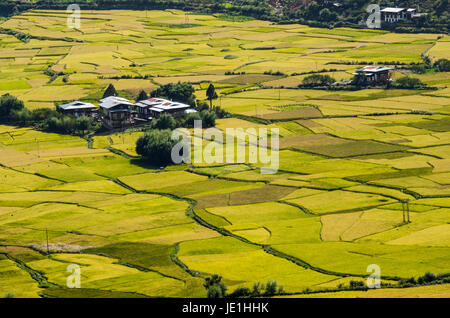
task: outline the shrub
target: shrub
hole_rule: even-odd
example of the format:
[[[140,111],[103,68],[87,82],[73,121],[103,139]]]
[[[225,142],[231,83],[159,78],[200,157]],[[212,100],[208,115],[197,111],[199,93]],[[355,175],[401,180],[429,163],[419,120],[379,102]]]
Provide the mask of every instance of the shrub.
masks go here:
[[[425,65],[423,64],[417,64],[419,65],[414,65],[410,67],[410,70],[414,73],[418,74],[422,74],[426,73],[427,69]]]
[[[264,285],[259,282],[255,282],[257,283],[254,283],[252,292],[252,296],[260,296],[262,292],[263,289],[264,291]]]
[[[335,82],[335,79],[328,75],[314,74],[305,77],[302,82],[303,84],[304,85],[313,87],[318,86],[328,86]]]
[[[426,85],[417,78],[407,77],[402,77],[393,82],[393,86],[399,88],[413,89],[417,88],[421,88],[425,86]]]
[[[156,129],[148,132],[139,138],[136,143],[136,152],[140,155],[144,157],[149,163],[157,165],[166,165],[172,163],[171,155],[172,149],[177,142],[171,139],[171,130],[156,130]]]
[[[21,125],[25,125],[31,123],[32,119],[32,113],[26,108],[22,108],[24,109],[16,110],[12,110],[10,113],[10,119],[14,122]]]
[[[40,126],[43,130],[53,132],[69,134],[73,134],[84,135],[89,132],[94,132],[100,128],[100,124],[95,121],[92,117],[82,116],[76,118],[72,116],[64,116],[60,117],[52,116],[40,122]]]
[[[201,117],[199,113],[197,112],[195,113],[190,113],[186,115],[182,123],[182,126],[188,128],[193,128],[194,126],[194,121],[197,120],[201,120]]]
[[[225,118],[230,116],[230,113],[229,113],[220,107],[215,107],[214,110],[215,113],[217,118]]]
[[[60,113],[58,111],[47,108],[37,108],[39,109],[34,109],[32,112],[32,117],[33,121],[35,121],[39,122],[45,120],[50,117],[55,117],[59,116]]]
[[[203,128],[205,128],[214,127],[215,125],[216,115],[214,111],[204,110],[200,112],[200,116],[202,121]]]
[[[350,283],[350,288],[353,289],[360,289],[365,287],[364,282],[360,281],[355,281],[351,280]]]
[[[196,108],[198,111],[207,110],[209,109],[209,105],[205,102],[202,102],[198,103]]]
[[[440,72],[449,72],[450,70],[450,60],[443,58],[436,61],[435,61],[433,65],[436,70]]]
[[[271,70],[269,71],[265,71],[264,74],[267,75],[283,76],[286,75],[286,74],[278,70],[279,71],[274,72]]]
[[[245,297],[249,297],[251,295],[251,291],[249,288],[245,287],[240,287],[238,288],[230,294],[229,293],[228,297],[233,298]]]
[[[203,286],[206,288],[207,292],[207,297],[210,298],[221,298],[225,297],[227,288],[223,282],[222,281],[222,277],[219,275],[215,274],[210,277],[205,277],[205,282]]]
[[[428,272],[426,274],[418,278],[417,281],[418,284],[425,284],[430,283],[436,280],[438,280],[438,275],[437,277],[434,273]]]
[[[399,284],[404,287],[408,287],[413,286],[417,284],[416,280],[412,277],[407,279],[402,279]]]
[[[84,135],[87,133],[85,132],[94,131],[100,128],[100,124],[95,121],[92,117],[82,116],[75,118],[75,131],[73,132],[77,133],[77,131],[80,135]]]
[[[156,129],[163,130],[167,129],[172,130],[176,127],[176,122],[172,115],[166,113],[162,113],[161,116],[152,123],[152,127]]]
[[[267,282],[264,295],[267,296],[272,296],[278,293],[282,292],[283,288],[281,285],[278,289],[277,282],[278,281],[271,281],[271,280]]]
[[[9,118],[11,111],[18,111],[24,108],[24,102],[20,100],[16,98],[16,97],[9,94],[6,94],[0,97],[0,118],[1,120]]]

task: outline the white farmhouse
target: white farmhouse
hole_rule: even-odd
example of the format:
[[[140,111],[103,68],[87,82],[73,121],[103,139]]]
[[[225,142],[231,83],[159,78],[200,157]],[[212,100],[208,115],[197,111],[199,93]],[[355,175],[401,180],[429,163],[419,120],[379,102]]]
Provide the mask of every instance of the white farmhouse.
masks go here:
[[[416,10],[411,8],[405,9],[407,8],[400,8],[388,7],[381,10],[381,11],[383,18],[382,18],[384,22],[391,23],[396,23],[403,20],[409,20],[411,19],[413,15],[415,15]]]

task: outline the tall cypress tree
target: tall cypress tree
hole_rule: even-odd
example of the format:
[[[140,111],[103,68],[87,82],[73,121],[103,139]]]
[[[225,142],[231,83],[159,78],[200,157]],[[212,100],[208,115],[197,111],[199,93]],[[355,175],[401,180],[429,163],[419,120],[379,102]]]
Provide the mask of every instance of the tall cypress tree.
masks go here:
[[[215,89],[214,85],[211,83],[208,88],[206,92],[206,96],[207,96],[210,102],[210,108],[212,108],[212,100],[217,98],[218,97],[216,92]]]
[[[114,86],[111,84],[109,84],[105,91],[103,95],[103,99],[104,98],[111,96],[116,96],[118,95],[116,90]]]
[[[138,101],[147,100],[148,98],[148,96],[144,90],[141,90],[138,96],[137,97],[136,101]]]

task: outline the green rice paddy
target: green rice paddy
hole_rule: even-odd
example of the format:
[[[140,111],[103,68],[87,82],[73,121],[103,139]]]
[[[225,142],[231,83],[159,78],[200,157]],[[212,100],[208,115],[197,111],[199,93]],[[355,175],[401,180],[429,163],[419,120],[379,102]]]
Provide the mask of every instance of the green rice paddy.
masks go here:
[[[439,90],[366,89],[357,91],[337,91],[295,89],[307,72],[336,68],[327,74],[339,80],[350,79],[356,66],[338,62],[420,62],[422,52],[434,59],[448,56],[448,36],[438,39],[438,34],[393,34],[385,31],[311,28],[299,25],[274,25],[264,21],[231,22],[212,15],[189,14],[189,25],[184,11],[168,10],[164,11],[83,11],[82,29],[67,29],[65,11],[30,11],[1,23],[1,27],[39,36],[45,33],[46,40],[31,39],[27,44],[10,35],[0,34],[0,94],[9,93],[23,100],[28,108],[53,107],[55,102],[79,99],[94,103],[105,86],[112,82],[122,95],[133,98],[142,89],[149,91],[164,83],[187,81],[194,83],[197,98],[204,99],[208,83],[214,83],[220,98],[212,102],[237,116],[217,120],[217,128],[280,128],[280,169],[275,175],[263,175],[247,160],[234,164],[209,164],[151,167],[140,160],[133,147],[141,132],[93,136],[91,143],[79,137],[40,132],[29,128],[1,125],[0,133],[0,296],[10,293],[18,297],[205,297],[204,277],[219,273],[230,290],[275,280],[297,298],[302,291],[320,291],[365,278],[368,264],[379,264],[382,278],[395,285],[402,278],[419,277],[428,272],[448,274],[450,258],[449,216],[450,210],[450,105],[447,85],[450,81],[449,73],[415,75]],[[448,284],[401,289],[388,288],[367,292],[356,291],[310,294],[325,297],[411,297],[448,296]],[[68,264],[78,264],[81,269],[81,289],[66,289]],[[411,223],[403,223],[401,200],[409,199]],[[48,67],[67,76],[67,83],[43,74]],[[224,75],[228,72],[246,72],[238,75]],[[394,77],[403,76],[400,71],[394,71]],[[284,75],[267,75],[279,71]],[[70,43],[65,38],[80,40]]]

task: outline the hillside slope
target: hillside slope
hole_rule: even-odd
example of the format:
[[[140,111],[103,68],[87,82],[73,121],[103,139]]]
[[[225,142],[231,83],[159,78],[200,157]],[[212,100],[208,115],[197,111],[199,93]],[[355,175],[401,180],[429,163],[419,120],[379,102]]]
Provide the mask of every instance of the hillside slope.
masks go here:
[[[388,29],[400,32],[423,32],[446,33],[450,27],[448,15],[449,7],[448,0],[409,0],[391,1],[379,0],[375,1],[369,0],[339,0],[333,1],[321,0],[193,0],[84,0],[76,2],[83,9],[109,10],[114,9],[151,10],[178,9],[188,11],[207,13],[223,13],[235,16],[247,16],[259,19],[283,23],[300,23],[318,27],[362,27],[358,24],[367,18],[366,8],[369,4],[378,3],[382,7],[401,7],[414,8],[426,15],[411,22],[406,23],[388,24],[382,25],[382,29]],[[7,0],[0,2],[0,16],[7,17],[31,9],[57,9],[64,10],[71,1],[67,0]]]

